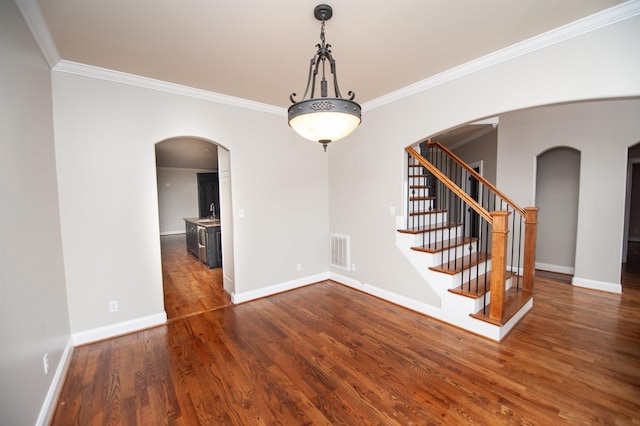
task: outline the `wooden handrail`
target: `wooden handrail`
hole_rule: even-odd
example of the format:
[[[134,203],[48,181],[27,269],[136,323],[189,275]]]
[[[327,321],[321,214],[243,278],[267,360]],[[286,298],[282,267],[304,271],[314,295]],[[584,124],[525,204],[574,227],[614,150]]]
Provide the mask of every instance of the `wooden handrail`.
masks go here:
[[[457,163],[466,170],[479,181],[484,185],[490,189],[522,216],[525,216],[525,210],[519,206],[505,195],[486,179],[449,150],[440,143],[429,140],[427,142],[428,145],[436,145]]]
[[[429,170],[432,174],[460,198],[462,199],[488,222],[492,224],[493,223],[493,219],[490,213],[485,209],[474,199],[460,188],[444,174],[432,164],[424,159],[420,154],[411,147],[407,147],[406,151],[424,167]]]
[[[494,186],[440,143],[428,140],[428,144],[439,148],[461,167],[504,201],[514,211],[506,210],[488,211],[434,165],[413,148],[409,146],[405,149],[409,155],[418,161],[419,165],[426,169],[437,179],[492,226],[491,235],[491,276],[489,284],[491,301],[488,316],[489,322],[496,324],[502,324],[505,316],[506,300],[505,282],[508,268],[520,267],[519,259],[523,259],[523,290],[527,292],[533,292],[535,273],[535,254],[537,218],[537,207],[522,208],[517,205]],[[511,265],[509,265],[508,238],[510,233],[509,220],[510,213],[519,213],[524,219],[525,230],[524,239],[524,252],[521,258],[520,248],[517,254],[518,262],[513,257],[517,255],[511,250]],[[518,238],[522,238],[522,229],[520,229]],[[513,232],[516,232],[514,219]],[[522,241],[518,242],[522,249]]]

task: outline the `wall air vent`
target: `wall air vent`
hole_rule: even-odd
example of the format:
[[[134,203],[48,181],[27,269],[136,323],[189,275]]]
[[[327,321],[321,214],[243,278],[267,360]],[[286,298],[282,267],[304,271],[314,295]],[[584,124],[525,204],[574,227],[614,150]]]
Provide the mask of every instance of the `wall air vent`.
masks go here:
[[[330,266],[350,271],[350,238],[348,235],[334,234],[330,234]]]

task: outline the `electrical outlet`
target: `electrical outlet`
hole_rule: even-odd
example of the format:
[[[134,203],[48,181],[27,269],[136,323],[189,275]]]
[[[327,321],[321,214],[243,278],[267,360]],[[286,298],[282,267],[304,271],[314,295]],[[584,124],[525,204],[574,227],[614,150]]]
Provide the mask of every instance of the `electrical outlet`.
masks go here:
[[[352,271],[356,271],[356,264],[354,263],[352,263],[351,268]]]
[[[49,366],[48,353],[45,353],[43,357],[43,360],[44,374],[47,375],[49,370]]]
[[[116,300],[109,302],[109,312],[113,313],[114,312],[118,311],[118,301]]]
[[[299,262],[296,266],[297,271],[301,271],[302,270],[302,266]]]
[[[395,216],[395,207],[393,206],[391,206],[389,210],[391,216]]]

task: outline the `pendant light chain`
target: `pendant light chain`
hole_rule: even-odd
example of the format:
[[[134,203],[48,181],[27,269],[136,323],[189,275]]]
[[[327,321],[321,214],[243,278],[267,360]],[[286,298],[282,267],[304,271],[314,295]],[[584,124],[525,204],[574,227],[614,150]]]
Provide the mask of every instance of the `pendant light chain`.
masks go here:
[[[321,92],[321,97],[326,98],[328,95],[328,89],[325,72],[326,58],[323,54],[320,58],[322,62],[322,71],[321,88],[320,86]],[[320,37],[322,43],[320,47],[321,51],[326,51],[324,50],[330,46],[325,46],[325,31],[324,33],[325,25],[325,20],[321,20],[321,32]]]

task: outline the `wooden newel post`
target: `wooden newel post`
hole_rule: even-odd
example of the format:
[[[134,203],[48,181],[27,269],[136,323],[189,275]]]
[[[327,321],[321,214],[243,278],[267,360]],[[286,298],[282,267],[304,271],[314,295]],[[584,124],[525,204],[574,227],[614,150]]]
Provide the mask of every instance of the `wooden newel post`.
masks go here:
[[[524,209],[525,211],[525,232],[524,255],[523,290],[530,292],[534,291],[535,271],[536,238],[537,230],[537,214],[539,209],[536,207],[528,207]]]
[[[502,320],[504,309],[506,260],[508,229],[508,218],[511,212],[505,211],[492,211],[491,215],[493,219],[492,234],[492,254],[491,277],[490,288],[491,292],[490,309],[489,315],[490,319],[499,322]]]

